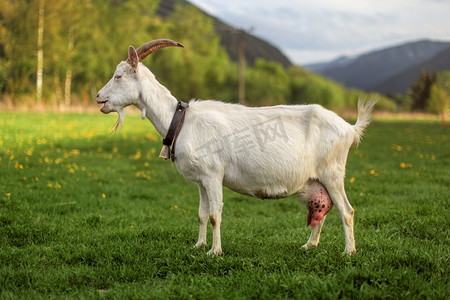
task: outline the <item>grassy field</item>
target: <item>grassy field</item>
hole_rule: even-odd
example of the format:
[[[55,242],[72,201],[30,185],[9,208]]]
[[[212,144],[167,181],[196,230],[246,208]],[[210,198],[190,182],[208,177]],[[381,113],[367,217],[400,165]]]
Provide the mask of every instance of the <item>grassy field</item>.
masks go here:
[[[300,248],[309,237],[310,229],[306,227],[306,209],[293,197],[280,200],[259,200],[237,194],[225,189],[222,234],[223,257],[210,257],[205,254],[208,249],[193,249],[198,233],[197,215],[198,193],[196,186],[188,183],[179,175],[171,162],[158,159],[161,139],[148,121],[141,121],[138,116],[128,116],[122,130],[116,135],[108,135],[116,115],[0,112],[0,298],[117,298],[182,299],[186,298],[217,299],[269,298],[328,299],[350,298],[359,299],[450,299],[450,211],[450,132],[432,121],[375,121],[369,128],[359,148],[349,153],[346,183],[347,194],[355,210],[355,231],[357,256],[343,256],[344,244],[343,230],[336,208],[331,211],[325,223],[319,248],[307,251]],[[208,238],[211,246],[211,231],[209,227]]]

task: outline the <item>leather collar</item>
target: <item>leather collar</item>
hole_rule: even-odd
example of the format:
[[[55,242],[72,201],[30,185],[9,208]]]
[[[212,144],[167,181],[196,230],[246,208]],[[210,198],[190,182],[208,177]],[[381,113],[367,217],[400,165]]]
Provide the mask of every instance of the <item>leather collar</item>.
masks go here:
[[[166,159],[170,158],[173,161],[175,161],[175,146],[177,138],[182,127],[183,126],[186,110],[190,105],[187,103],[179,100],[171,122],[166,136],[163,140],[163,147],[159,156],[160,157]]]

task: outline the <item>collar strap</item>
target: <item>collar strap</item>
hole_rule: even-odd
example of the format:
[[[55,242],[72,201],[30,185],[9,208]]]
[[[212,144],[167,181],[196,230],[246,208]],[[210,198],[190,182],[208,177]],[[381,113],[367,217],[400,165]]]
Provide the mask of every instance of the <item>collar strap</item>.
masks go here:
[[[185,116],[186,110],[190,105],[187,103],[179,100],[171,122],[166,136],[163,140],[163,147],[159,156],[160,157],[166,159],[170,158],[173,161],[175,161],[175,148],[176,140],[183,125],[184,120]]]

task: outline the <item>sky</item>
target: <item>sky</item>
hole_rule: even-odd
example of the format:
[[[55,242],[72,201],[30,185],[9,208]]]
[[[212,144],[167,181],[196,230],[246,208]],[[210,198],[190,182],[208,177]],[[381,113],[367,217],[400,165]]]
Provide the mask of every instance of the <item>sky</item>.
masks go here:
[[[188,0],[208,13],[220,19],[231,26],[248,30],[253,34],[277,46],[293,63],[301,65],[327,61],[343,56],[353,56],[380,49],[422,39],[427,39],[450,42],[450,0]]]

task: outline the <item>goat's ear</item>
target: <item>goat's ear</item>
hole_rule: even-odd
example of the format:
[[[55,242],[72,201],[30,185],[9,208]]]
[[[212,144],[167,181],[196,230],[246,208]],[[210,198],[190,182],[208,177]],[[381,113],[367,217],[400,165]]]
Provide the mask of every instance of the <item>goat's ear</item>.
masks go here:
[[[134,47],[132,46],[130,46],[129,49],[129,56],[127,60],[128,64],[130,64],[134,71],[136,72],[137,70],[138,65],[139,61],[138,55]]]

